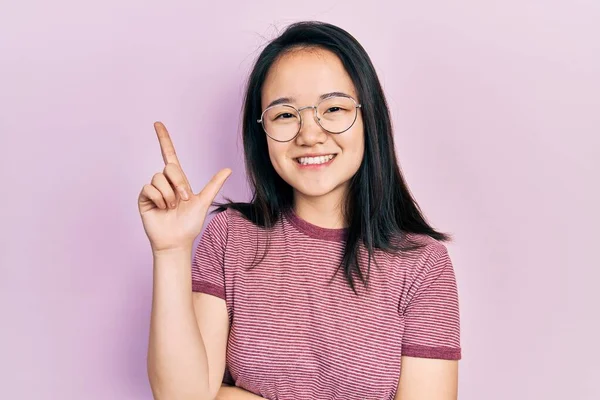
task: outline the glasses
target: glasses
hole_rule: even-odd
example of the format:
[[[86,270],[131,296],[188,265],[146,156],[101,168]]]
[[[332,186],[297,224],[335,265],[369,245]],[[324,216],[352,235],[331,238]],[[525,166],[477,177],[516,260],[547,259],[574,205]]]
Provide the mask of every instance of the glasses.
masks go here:
[[[306,109],[314,109],[314,117],[319,126],[329,133],[338,134],[342,133],[350,129],[357,119],[358,109],[362,107],[353,98],[344,96],[332,96],[324,99],[314,106],[306,106],[298,109],[289,104],[280,104],[271,106],[264,110],[257,122],[262,124],[264,130],[268,137],[279,142],[285,142],[293,140],[299,133],[303,124],[301,112]]]

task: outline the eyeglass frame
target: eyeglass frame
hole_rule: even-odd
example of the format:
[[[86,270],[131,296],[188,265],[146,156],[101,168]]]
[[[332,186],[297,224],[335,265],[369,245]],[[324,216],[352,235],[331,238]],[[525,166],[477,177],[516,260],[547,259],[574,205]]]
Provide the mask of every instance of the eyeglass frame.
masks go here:
[[[261,114],[261,117],[257,121],[262,127],[267,136],[273,140],[279,142],[288,142],[296,138],[302,129],[303,125],[303,120],[301,112],[306,109],[314,109],[314,119],[321,128],[327,132],[333,134],[340,134],[345,132],[352,128],[358,117],[358,109],[362,108],[362,104],[357,102],[353,97],[336,95],[324,98],[315,105],[298,108],[288,103],[280,104],[276,104],[266,108]],[[348,128],[340,132],[333,132],[328,130],[321,125],[320,120],[317,114],[317,107],[323,102],[334,97],[342,97],[350,99],[355,103],[355,118]],[[265,128],[263,118],[265,113],[271,109],[280,106],[286,106],[296,110],[300,120],[298,131],[293,137],[287,140],[279,140],[272,137]]]

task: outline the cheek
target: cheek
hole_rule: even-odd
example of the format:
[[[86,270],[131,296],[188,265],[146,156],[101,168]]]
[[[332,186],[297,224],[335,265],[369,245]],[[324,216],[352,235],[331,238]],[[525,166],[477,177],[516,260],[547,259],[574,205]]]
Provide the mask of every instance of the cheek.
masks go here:
[[[283,164],[286,152],[286,146],[282,144],[269,142],[268,149],[269,157],[273,166],[277,172],[280,172]]]
[[[349,136],[345,142],[345,147],[347,152],[352,158],[352,163],[355,165],[360,165],[364,156],[364,132],[361,125],[360,129],[353,132],[353,135]]]
[[[364,133],[361,128],[361,130],[357,134],[354,140],[354,144],[355,150],[356,153],[362,156],[364,152]]]

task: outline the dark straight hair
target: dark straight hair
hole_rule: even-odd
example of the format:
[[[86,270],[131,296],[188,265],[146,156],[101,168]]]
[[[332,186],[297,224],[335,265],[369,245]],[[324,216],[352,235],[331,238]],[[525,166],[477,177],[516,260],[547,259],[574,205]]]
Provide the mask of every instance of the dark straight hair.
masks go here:
[[[412,249],[419,246],[415,243],[402,247],[396,244],[409,233],[424,234],[441,241],[449,240],[449,236],[433,229],[427,222],[409,190],[400,170],[395,153],[392,126],[388,106],[376,72],[366,51],[354,37],[339,27],[323,22],[308,21],[291,24],[262,50],[254,65],[248,80],[243,109],[243,141],[245,161],[249,183],[252,190],[252,200],[248,203],[233,202],[227,198],[228,203],[214,203],[218,208],[212,212],[219,212],[229,208],[235,209],[256,225],[265,228],[271,228],[281,217],[282,213],[291,211],[294,205],[293,188],[277,174],[268,156],[267,137],[261,125],[257,121],[261,114],[261,96],[262,88],[270,68],[281,56],[292,50],[300,48],[315,48],[329,50],[339,57],[356,89],[361,108],[364,130],[364,156],[358,171],[351,179],[348,195],[343,208],[346,224],[348,228],[344,253],[338,269],[343,268],[346,281],[356,294],[354,275],[366,286],[375,248],[390,252]],[[368,263],[364,272],[359,265],[359,251],[361,243],[368,252]]]

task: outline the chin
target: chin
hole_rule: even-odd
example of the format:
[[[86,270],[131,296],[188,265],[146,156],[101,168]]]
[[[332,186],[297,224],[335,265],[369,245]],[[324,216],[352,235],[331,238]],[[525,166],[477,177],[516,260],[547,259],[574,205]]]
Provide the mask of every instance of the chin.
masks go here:
[[[336,185],[330,184],[332,185],[300,185],[292,184],[292,186],[296,192],[306,197],[311,197],[313,198],[326,196],[338,190],[342,184]]]

